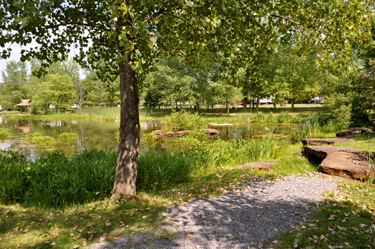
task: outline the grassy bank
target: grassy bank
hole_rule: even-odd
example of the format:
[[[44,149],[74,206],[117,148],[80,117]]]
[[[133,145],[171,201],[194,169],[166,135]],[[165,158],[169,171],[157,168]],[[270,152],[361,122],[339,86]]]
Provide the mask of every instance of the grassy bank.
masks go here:
[[[14,153],[2,153],[0,159],[0,237],[0,248],[76,248],[99,241],[115,241],[122,235],[129,235],[139,232],[149,232],[163,238],[173,238],[173,233],[166,231],[155,232],[155,228],[162,220],[159,215],[173,205],[182,204],[194,198],[213,197],[221,195],[228,190],[243,191],[239,186],[253,176],[271,179],[293,173],[299,174],[318,170],[318,166],[310,163],[304,158],[293,154],[303,149],[301,143],[289,144],[271,137],[259,140],[213,141],[201,140],[198,136],[188,136],[178,140],[174,150],[168,152],[146,151],[139,160],[137,187],[138,191],[137,197],[125,198],[114,204],[109,204],[108,200],[112,186],[117,155],[93,151],[86,151],[82,154],[70,159],[61,154],[54,154],[47,158],[29,162],[24,157]],[[304,228],[287,232],[277,238],[279,244],[273,244],[273,248],[294,248],[295,242],[299,248],[329,248],[335,246],[347,247],[346,243],[355,248],[361,248],[374,242],[373,233],[374,191],[373,186],[366,183],[347,183],[343,182],[337,192],[329,194],[324,202],[318,204],[319,210]],[[261,171],[238,166],[250,161],[277,161],[278,163],[272,171]],[[369,147],[374,148],[375,136],[358,136],[357,141],[351,142],[351,146],[359,148]]]
[[[299,145],[284,145],[274,138],[252,141],[238,140],[233,143],[222,141],[209,142],[187,137],[195,142],[181,140],[181,149],[165,153],[150,151],[140,157],[137,182],[138,194],[136,198],[129,198],[112,205],[108,201],[113,184],[116,156],[93,151],[84,153],[69,160],[64,155],[54,154],[47,158],[29,162],[24,157],[14,153],[2,153],[0,160],[1,165],[0,178],[2,183],[0,198],[0,247],[12,248],[33,246],[37,248],[72,248],[78,245],[82,246],[100,240],[113,241],[120,235],[143,231],[153,232],[154,228],[161,220],[158,215],[170,206],[182,203],[197,197],[213,197],[235,188],[238,184],[243,183],[251,176],[274,178],[280,174],[297,173],[316,170],[316,166],[311,164],[303,158],[292,155],[292,150],[301,150]],[[274,172],[264,172],[242,167],[238,165],[255,160],[278,160],[279,164]],[[172,238],[172,234],[163,232],[156,235]],[[287,167],[294,164],[297,167]]]

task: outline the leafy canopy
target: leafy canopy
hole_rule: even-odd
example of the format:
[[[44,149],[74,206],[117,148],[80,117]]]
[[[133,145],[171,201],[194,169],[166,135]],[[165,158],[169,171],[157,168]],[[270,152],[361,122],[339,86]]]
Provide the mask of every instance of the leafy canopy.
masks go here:
[[[21,51],[21,60],[36,58],[43,61],[39,76],[50,62],[65,59],[73,45],[79,51],[74,57],[81,65],[101,69],[100,77],[105,78],[118,75],[118,62],[125,61],[131,64],[134,70],[141,72],[152,68],[152,60],[165,53],[182,55],[189,60],[203,58],[207,51],[213,52],[215,60],[221,57],[242,58],[238,62],[254,61],[264,52],[271,53],[274,45],[280,43],[288,43],[292,38],[298,47],[306,49],[312,45],[317,50],[336,50],[344,53],[351,49],[350,41],[357,39],[364,39],[369,35],[365,28],[368,24],[371,11],[371,1],[367,0],[300,1],[296,0],[263,1],[251,0],[219,0],[215,1],[191,0],[123,0],[101,1],[66,0],[0,0],[0,52],[2,58],[9,58],[11,51],[9,44],[17,43],[24,47],[32,43],[36,45],[29,49],[25,48]]]

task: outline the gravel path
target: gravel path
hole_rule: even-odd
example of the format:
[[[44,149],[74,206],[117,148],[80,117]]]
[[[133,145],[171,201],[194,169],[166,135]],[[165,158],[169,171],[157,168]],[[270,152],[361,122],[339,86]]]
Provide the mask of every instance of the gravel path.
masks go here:
[[[262,181],[256,178],[246,184],[247,191],[229,192],[224,196],[208,199],[196,199],[189,202],[185,205],[176,206],[162,214],[168,217],[166,222],[155,230],[160,231],[165,229],[175,236],[171,240],[158,238],[146,233],[137,234],[130,236],[125,236],[111,244],[104,242],[95,244],[92,248],[99,249],[128,248],[203,248],[246,248],[261,247],[262,241],[269,239],[281,232],[301,225],[315,208],[309,203],[321,200],[323,191],[334,191],[337,187],[337,183],[331,180],[315,177],[289,176],[276,182]]]

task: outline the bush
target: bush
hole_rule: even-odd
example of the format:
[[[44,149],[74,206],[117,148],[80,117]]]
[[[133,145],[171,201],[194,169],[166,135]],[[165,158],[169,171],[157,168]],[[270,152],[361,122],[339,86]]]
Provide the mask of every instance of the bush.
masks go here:
[[[63,133],[58,136],[61,140],[66,141],[68,142],[77,140],[77,134],[75,133],[71,133],[65,132]]]
[[[147,141],[156,141],[154,140],[158,137],[153,133],[152,132],[150,133],[144,133],[144,137],[145,137]]]
[[[351,112],[351,106],[350,99],[343,94],[335,93],[327,97],[326,104],[329,109],[329,117],[336,123],[340,130],[341,129],[345,129],[349,127],[350,122],[352,113]]]
[[[9,129],[4,128],[0,128],[0,138],[3,139],[9,137],[11,134],[11,130]]]
[[[182,111],[172,113],[170,117],[172,125],[172,129],[178,131],[183,130],[196,129],[203,128],[203,124],[201,118],[197,113],[193,114],[190,113],[183,110],[180,110]]]
[[[25,138],[33,143],[44,145],[48,145],[54,143],[55,143],[55,139],[53,137],[47,136],[42,136],[42,134],[38,133],[27,133],[26,135],[25,133]]]
[[[113,187],[117,161],[116,153],[108,154],[94,150],[90,151],[84,150],[83,153],[68,159],[64,154],[54,153],[45,158],[37,159],[33,162],[27,161],[25,156],[11,151],[0,151],[0,202],[5,204],[12,203],[19,203],[44,207],[64,207],[72,204],[92,202],[109,197]],[[150,150],[140,156],[138,165],[137,190],[153,191],[183,183],[189,183],[192,177],[212,172],[224,166],[232,166],[256,160],[273,158],[277,156],[279,149],[279,141],[273,138],[265,138],[249,141],[241,139],[231,142],[217,140],[213,142],[202,141],[186,137],[194,142],[182,149],[163,153]]]
[[[27,161],[25,156],[9,151],[0,153],[0,180],[2,184],[0,187],[0,201],[3,203],[24,203],[48,207],[60,207],[75,203],[83,203],[102,199],[108,197],[113,187],[117,157],[114,153],[107,155],[102,152],[85,150],[81,154],[69,159],[64,154],[54,153],[45,158],[36,159],[35,162]]]

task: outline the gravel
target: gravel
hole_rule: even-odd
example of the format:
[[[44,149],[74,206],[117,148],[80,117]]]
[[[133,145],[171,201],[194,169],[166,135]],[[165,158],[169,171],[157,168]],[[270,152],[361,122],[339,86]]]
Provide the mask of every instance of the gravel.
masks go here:
[[[262,248],[263,241],[268,240],[281,232],[300,227],[315,209],[310,203],[319,201],[323,198],[322,193],[326,191],[334,191],[337,187],[337,183],[331,180],[316,177],[289,176],[275,182],[263,181],[255,177],[244,186],[248,190],[227,192],[225,196],[208,199],[195,199],[184,205],[175,206],[163,214],[167,218],[165,222],[155,229],[155,233],[166,234],[167,238],[146,233],[138,233],[130,236],[123,236],[118,240],[112,243],[102,242],[96,244],[91,248],[100,249],[129,248],[220,248]]]

